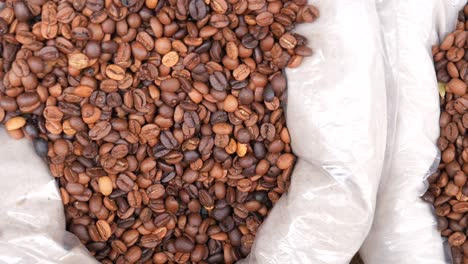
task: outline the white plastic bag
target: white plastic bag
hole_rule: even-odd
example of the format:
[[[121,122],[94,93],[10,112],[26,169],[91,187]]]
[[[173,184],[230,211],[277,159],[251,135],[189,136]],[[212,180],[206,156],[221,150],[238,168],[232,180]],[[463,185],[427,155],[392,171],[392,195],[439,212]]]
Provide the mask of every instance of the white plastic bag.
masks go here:
[[[55,263],[59,264],[96,263],[94,259],[76,237],[65,230],[65,219],[63,211],[63,205],[55,181],[50,175],[46,164],[35,154],[31,143],[25,140],[17,141],[10,138],[2,128],[0,128],[0,158],[1,162],[0,177],[2,181],[0,192],[3,196],[0,200],[0,264],[12,264]]]
[[[362,256],[366,264],[380,264],[449,263],[444,253],[442,238],[436,228],[435,217],[430,205],[419,198],[425,191],[424,178],[434,170],[438,150],[435,144],[439,134],[439,103],[436,76],[432,60],[431,46],[436,43],[455,27],[458,12],[467,1],[461,0],[448,1],[442,0],[417,0],[413,1],[391,0],[384,0],[377,3],[390,63],[396,83],[387,89],[399,96],[393,99],[398,114],[395,141],[392,147],[382,179],[379,191],[375,220],[371,231],[361,251]]]
[[[316,54],[312,58],[304,61],[302,67],[288,71],[288,91],[287,120],[292,138],[292,147],[299,158],[293,173],[290,191],[280,199],[261,228],[249,258],[244,263],[284,263],[343,264],[349,262],[364,240],[370,228],[374,212],[376,194],[384,158],[387,131],[386,116],[386,82],[384,68],[384,57],[374,0],[345,0],[339,1],[321,0],[312,2],[321,11],[321,18],[312,25],[298,25],[297,32],[307,37]]]

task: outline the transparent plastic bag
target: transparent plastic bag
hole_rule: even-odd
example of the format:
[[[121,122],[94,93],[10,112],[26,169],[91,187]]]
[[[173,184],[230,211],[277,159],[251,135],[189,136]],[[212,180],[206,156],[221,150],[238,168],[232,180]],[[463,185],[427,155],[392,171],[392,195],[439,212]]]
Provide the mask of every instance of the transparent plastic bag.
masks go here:
[[[391,100],[396,101],[397,123],[395,133],[395,140],[384,171],[380,185],[376,212],[372,229],[360,252],[365,264],[378,264],[451,263],[445,254],[442,239],[436,228],[436,221],[430,204],[426,203],[419,198],[425,191],[424,179],[437,168],[439,152],[435,144],[439,134],[439,98],[435,73],[432,59],[431,46],[436,43],[455,27],[458,11],[466,4],[465,0],[446,1],[442,0],[419,0],[413,1],[391,0],[381,0],[377,4],[391,67],[396,83],[389,88],[399,96]]]
[[[0,128],[0,158],[1,162],[0,177],[2,181],[0,188],[1,197],[0,202],[0,264],[12,264],[55,263],[65,264],[88,263],[97,263],[75,236],[65,230],[65,217],[63,211],[63,205],[55,181],[50,175],[46,164],[35,154],[31,143],[25,140],[17,141],[10,138],[2,128]]]
[[[291,135],[293,148],[298,157],[289,192],[280,199],[259,231],[250,256],[243,263],[289,263],[340,264],[349,263],[367,235],[373,219],[376,195],[384,159],[387,132],[385,56],[381,39],[378,17],[373,0],[360,0],[338,1],[321,0],[313,2],[321,12],[321,18],[313,25],[297,27],[297,32],[307,37],[315,53],[313,57],[304,61],[302,67],[288,71],[288,91],[287,120]]]

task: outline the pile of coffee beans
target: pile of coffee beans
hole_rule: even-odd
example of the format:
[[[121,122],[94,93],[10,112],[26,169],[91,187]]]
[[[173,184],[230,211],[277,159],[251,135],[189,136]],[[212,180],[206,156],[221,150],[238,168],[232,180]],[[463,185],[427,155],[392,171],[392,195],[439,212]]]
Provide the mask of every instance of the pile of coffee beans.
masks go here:
[[[36,152],[48,162],[51,173],[57,180],[65,208],[68,230],[76,235],[96,259],[104,263],[233,263],[245,257],[249,253],[258,229],[277,200],[288,188],[295,157],[292,153],[282,105],[287,84],[283,69],[298,67],[303,58],[312,54],[303,36],[291,32],[296,23],[313,22],[318,16],[318,10],[302,0],[7,0],[0,16],[0,120],[13,138],[27,138],[32,140]]]
[[[446,237],[451,248],[453,264],[468,264],[468,186],[467,182],[468,166],[468,136],[466,136],[468,127],[468,95],[467,91],[468,79],[468,51],[467,47],[468,27],[468,5],[459,13],[457,26],[455,31],[447,35],[441,44],[432,48],[441,96],[440,135],[437,144],[441,152],[441,162],[436,173],[430,176],[428,180],[430,185],[428,191],[424,194],[423,199],[433,204],[438,222],[438,227],[443,237]]]

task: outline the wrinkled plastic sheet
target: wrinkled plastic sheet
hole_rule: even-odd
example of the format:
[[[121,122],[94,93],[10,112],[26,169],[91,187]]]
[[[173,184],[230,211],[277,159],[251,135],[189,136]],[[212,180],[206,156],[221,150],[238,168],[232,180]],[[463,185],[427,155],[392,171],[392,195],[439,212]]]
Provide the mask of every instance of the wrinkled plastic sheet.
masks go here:
[[[389,126],[389,133],[396,135],[386,160],[386,168],[383,172],[379,192],[376,212],[372,229],[360,252],[366,264],[412,264],[416,263],[433,264],[451,263],[450,256],[444,252],[444,243],[436,227],[436,220],[431,205],[419,198],[425,191],[424,179],[436,170],[439,160],[439,154],[436,144],[439,133],[439,97],[436,78],[432,58],[431,46],[438,43],[449,32],[453,31],[457,22],[458,12],[466,4],[466,0],[416,0],[412,1],[394,0],[381,0],[377,5],[385,41],[389,64],[395,83],[388,87],[390,93],[395,94],[391,99],[394,109],[388,110],[397,114],[395,126]]]
[[[22,263],[26,264],[39,263],[97,263],[75,236],[65,230],[65,219],[62,202],[59,194],[56,182],[49,173],[46,163],[35,154],[31,142],[24,140],[17,141],[10,138],[4,129],[0,127],[0,158],[1,162],[0,177],[2,182],[0,189],[2,196],[0,200],[0,263]]]
[[[283,196],[275,206],[259,232],[250,256],[244,263],[291,263],[340,264],[349,263],[366,237],[372,223],[378,186],[384,158],[387,132],[385,57],[380,31],[376,26],[379,22],[374,1],[362,0],[338,1],[313,1],[321,13],[320,19],[311,25],[299,25],[296,31],[308,38],[315,54],[312,58],[304,61],[300,68],[287,71],[288,79],[287,123],[292,137],[292,147],[299,158],[292,176],[292,182],[289,193]]]

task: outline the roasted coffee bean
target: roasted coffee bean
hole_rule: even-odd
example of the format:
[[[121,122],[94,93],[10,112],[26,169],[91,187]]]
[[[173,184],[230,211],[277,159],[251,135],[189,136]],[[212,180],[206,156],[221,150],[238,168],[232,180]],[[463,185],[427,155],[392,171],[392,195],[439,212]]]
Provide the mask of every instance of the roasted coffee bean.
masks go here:
[[[101,121],[93,126],[93,127],[89,132],[89,136],[91,140],[95,140],[96,141],[102,139],[107,136],[110,132],[112,128],[111,124],[109,122],[105,121]]]
[[[146,191],[147,194],[150,199],[157,199],[161,197],[165,194],[165,190],[163,185],[159,184],[155,184],[148,187]]]
[[[258,44],[258,40],[251,34],[247,34],[243,36],[241,40],[242,45],[249,49],[251,49],[255,48]]]
[[[225,91],[228,87],[228,83],[226,78],[223,73],[219,72],[214,72],[209,78],[210,83],[213,88],[214,89],[220,91]]]
[[[180,237],[175,240],[175,248],[178,252],[189,253],[194,249],[195,245],[189,238],[185,237]]]
[[[33,143],[36,154],[41,157],[46,157],[48,152],[48,146],[47,141],[42,138],[38,137],[33,140]]]
[[[116,182],[117,187],[121,190],[125,192],[128,192],[133,189],[135,183],[134,182],[130,177],[124,174],[120,174],[117,179]]]
[[[196,20],[202,20],[207,14],[207,7],[204,1],[202,0],[191,0],[189,6],[189,12],[191,17]]]

